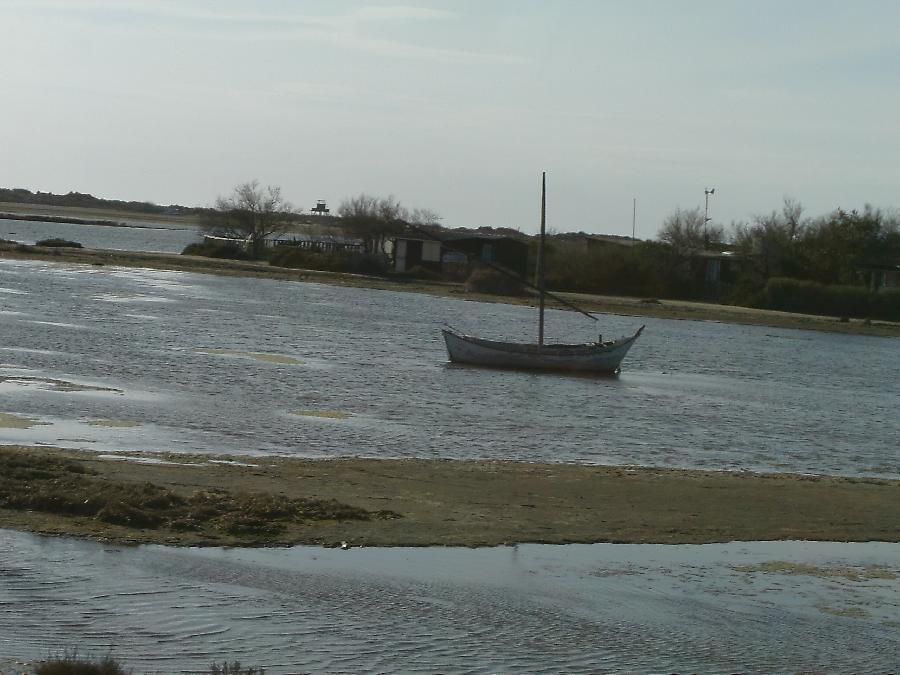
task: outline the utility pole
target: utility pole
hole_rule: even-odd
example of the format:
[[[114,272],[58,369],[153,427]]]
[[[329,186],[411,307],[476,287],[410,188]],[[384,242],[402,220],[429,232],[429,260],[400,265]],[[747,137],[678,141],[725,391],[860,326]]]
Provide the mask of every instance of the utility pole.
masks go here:
[[[705,196],[705,206],[703,230],[704,242],[705,246],[709,247],[708,223],[710,219],[708,215],[709,196],[715,193],[715,188],[707,188],[704,190]]]
[[[632,246],[634,246],[635,240],[635,235],[636,213],[636,196],[633,200],[633,211],[632,234]]]
[[[538,344],[543,346],[544,340],[544,322],[545,300],[544,256],[546,221],[546,172],[542,172],[542,185],[540,231],[540,237],[537,267],[539,298],[539,327]]]
[[[711,195],[715,193],[715,188],[707,188],[704,190],[705,196],[705,209],[704,228],[710,219],[708,216],[708,207],[710,194]]]

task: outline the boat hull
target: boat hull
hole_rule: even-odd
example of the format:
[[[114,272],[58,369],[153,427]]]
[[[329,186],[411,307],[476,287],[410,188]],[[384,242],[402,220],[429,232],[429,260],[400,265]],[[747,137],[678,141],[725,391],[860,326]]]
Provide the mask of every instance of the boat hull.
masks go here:
[[[450,360],[455,363],[488,367],[536,370],[546,370],[610,374],[618,372],[620,364],[641,332],[643,327],[633,335],[612,342],[574,345],[541,345],[503,342],[462,335],[447,329],[442,331]]]

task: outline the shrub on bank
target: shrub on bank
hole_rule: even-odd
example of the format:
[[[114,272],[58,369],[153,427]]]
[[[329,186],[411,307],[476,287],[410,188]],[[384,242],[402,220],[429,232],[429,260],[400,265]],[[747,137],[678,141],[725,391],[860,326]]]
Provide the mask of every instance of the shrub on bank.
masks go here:
[[[466,292],[473,292],[506,296],[523,296],[529,294],[522,282],[512,276],[503,273],[495,269],[484,267],[479,267],[472,271],[465,283]]]
[[[787,278],[772,278],[767,283],[762,294],[761,305],[768,309],[800,313],[846,317],[865,318],[877,318],[895,321],[900,319],[900,289],[885,289],[878,292],[873,292],[862,286],[826,285],[814,282]]]
[[[425,281],[443,281],[444,279],[441,273],[435,270],[420,265],[416,265],[407,271],[406,275],[414,279]]]
[[[82,248],[82,244],[73,241],[60,238],[49,238],[51,239],[46,239],[36,242],[36,246],[47,247],[59,247]]]
[[[226,243],[205,241],[188,245],[182,252],[183,255],[193,255],[217,258],[239,260],[250,260],[254,258],[247,250],[238,244],[225,242]]]
[[[71,654],[66,653],[63,657],[54,658],[39,664],[35,668],[35,675],[126,675],[127,671],[115,660],[109,655],[97,660],[77,656],[77,651]]]
[[[277,246],[268,257],[271,265],[290,268],[372,275],[381,275],[386,273],[388,268],[387,260],[383,256],[361,253],[348,253],[322,252],[291,246]]]

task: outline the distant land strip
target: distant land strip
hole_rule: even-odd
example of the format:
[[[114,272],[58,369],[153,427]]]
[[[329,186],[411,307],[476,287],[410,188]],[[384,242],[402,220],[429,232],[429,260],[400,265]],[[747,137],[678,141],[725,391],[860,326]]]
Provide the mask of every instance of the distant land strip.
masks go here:
[[[40,222],[79,224],[110,226],[128,226],[128,224],[117,221],[109,220],[89,219],[70,216],[58,216],[34,214],[0,213],[0,219],[9,220],[31,221]]]

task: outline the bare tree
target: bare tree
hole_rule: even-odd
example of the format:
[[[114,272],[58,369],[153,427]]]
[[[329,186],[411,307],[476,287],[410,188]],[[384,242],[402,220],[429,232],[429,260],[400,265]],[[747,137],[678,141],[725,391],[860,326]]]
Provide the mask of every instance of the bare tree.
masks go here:
[[[265,238],[284,231],[289,225],[294,212],[291,205],[282,198],[280,187],[272,186],[261,187],[256,179],[236,186],[228,197],[219,197],[216,201],[214,209],[208,212],[201,225],[206,231],[219,236],[233,237],[245,240],[254,255],[259,255],[265,243]]]
[[[411,211],[401,205],[395,197],[378,198],[364,193],[342,201],[338,208],[338,214],[342,220],[342,226],[346,232],[363,240],[366,252],[376,254],[384,253],[387,239],[403,234],[410,224],[417,225],[436,226],[440,219],[439,215],[429,209],[415,209]]]
[[[733,239],[736,248],[754,262],[762,278],[787,274],[791,275],[798,271],[797,244],[803,233],[805,225],[801,219],[803,211],[802,204],[785,196],[781,213],[773,211],[769,214],[754,216],[752,225],[743,225],[735,227]]]
[[[657,235],[659,240],[672,246],[676,252],[682,255],[689,255],[710,248],[722,242],[724,235],[723,227],[706,223],[702,210],[698,207],[690,210],[684,210],[678,209],[664,220],[662,226]]]

